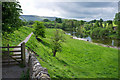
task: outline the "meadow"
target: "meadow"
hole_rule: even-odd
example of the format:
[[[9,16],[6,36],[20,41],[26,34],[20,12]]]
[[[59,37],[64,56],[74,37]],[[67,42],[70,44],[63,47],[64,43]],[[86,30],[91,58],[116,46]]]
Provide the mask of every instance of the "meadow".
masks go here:
[[[93,44],[85,41],[72,39],[71,36],[64,34],[64,32],[65,31],[59,30],[63,32],[65,40],[66,41],[62,43],[62,49],[59,53],[58,51],[55,57],[53,57],[51,42],[51,37],[54,36],[55,29],[48,29],[47,27],[46,31],[45,36],[46,34],[46,38],[42,38],[40,37],[42,40],[42,42],[37,41],[34,34],[33,34],[29,40],[26,44],[29,47],[39,55],[38,57],[37,57],[43,67],[47,68],[51,78],[118,78],[118,50],[116,49],[105,47],[101,47],[103,46]]]

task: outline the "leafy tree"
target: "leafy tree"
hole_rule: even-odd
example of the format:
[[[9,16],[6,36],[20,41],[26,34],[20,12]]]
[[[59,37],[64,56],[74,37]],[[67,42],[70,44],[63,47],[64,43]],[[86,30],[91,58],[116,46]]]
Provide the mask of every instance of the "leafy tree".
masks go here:
[[[58,23],[56,24],[56,28],[62,28],[62,24]]]
[[[105,21],[104,23],[104,28],[106,28],[107,27],[107,23]]]
[[[73,36],[74,28],[75,28],[74,21],[71,21],[71,28],[72,34]]]
[[[99,22],[97,20],[95,24],[94,23],[94,28],[100,27],[99,26]]]
[[[42,20],[45,22],[49,22],[51,20],[47,19]]]
[[[116,14],[114,20],[114,22],[117,26],[120,22],[120,12],[119,12],[117,13]]]
[[[80,20],[80,25],[83,25],[84,23],[84,21],[82,20]]]
[[[53,37],[52,36],[52,41],[51,45],[52,43],[52,48],[53,56],[55,57],[56,56],[56,52],[63,50],[62,49],[62,44],[61,46],[62,42],[64,42],[63,34],[58,30],[56,30]]]
[[[90,34],[91,37],[94,38],[99,38],[100,37],[99,33],[102,28],[100,27],[96,27],[98,28],[94,28]]]
[[[64,21],[62,24],[62,29],[65,30],[66,25]]]
[[[112,24],[112,20],[109,20],[107,21],[108,25]]]
[[[96,18],[95,20],[91,20],[90,23],[95,23],[96,22]]]
[[[100,29],[99,33],[99,37],[102,38],[108,38],[108,36],[110,32],[108,29],[103,29],[105,28],[101,29]]]
[[[115,28],[117,28],[116,32],[118,37],[116,38],[119,39],[120,39],[120,12],[119,12],[117,13],[116,14],[114,19],[114,23],[118,26]]]
[[[102,23],[103,21],[102,17],[100,20],[100,27],[103,27]]]
[[[36,36],[36,37],[41,36],[41,37],[45,37],[45,25],[44,27],[43,22],[35,21],[34,26],[33,24],[34,28],[34,31],[33,31]]]
[[[12,32],[22,26],[22,20],[18,17],[20,17],[20,13],[22,13],[22,10],[20,5],[19,2],[3,2],[2,5],[2,30],[4,35],[4,31],[5,32],[9,33]]]
[[[55,21],[59,23],[62,23],[62,19],[60,18],[56,18]]]
[[[35,22],[31,20],[29,20],[28,23],[29,25],[33,25]]]

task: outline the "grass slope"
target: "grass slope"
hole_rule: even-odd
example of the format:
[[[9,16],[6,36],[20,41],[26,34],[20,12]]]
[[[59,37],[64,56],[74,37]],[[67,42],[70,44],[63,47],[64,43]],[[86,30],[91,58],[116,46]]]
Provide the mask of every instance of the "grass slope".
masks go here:
[[[22,41],[31,33],[33,29],[25,26],[22,27],[10,34],[5,34],[7,35],[2,36],[2,46],[7,46],[8,43],[10,46],[16,46],[17,45]]]
[[[29,41],[28,41],[26,45],[30,47],[32,49],[39,55],[38,59],[43,67],[46,67],[48,70],[49,75],[50,73],[51,78],[117,78],[118,76],[118,51],[117,49],[107,48],[109,47],[104,47],[97,45],[84,41],[79,40],[71,39],[69,35],[65,35],[66,40],[65,43],[62,44],[62,51],[57,53],[56,57],[53,57],[53,56],[50,43],[51,39],[51,38],[54,34],[55,29],[47,29],[46,32],[46,38],[41,39],[44,41],[42,43],[37,41],[35,38],[35,37],[33,34],[32,36]]]

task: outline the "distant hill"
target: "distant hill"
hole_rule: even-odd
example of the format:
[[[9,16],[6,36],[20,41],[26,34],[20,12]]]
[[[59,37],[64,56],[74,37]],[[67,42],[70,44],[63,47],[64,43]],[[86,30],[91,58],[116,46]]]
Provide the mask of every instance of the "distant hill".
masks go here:
[[[56,19],[58,17],[50,17],[42,16],[30,15],[21,15],[20,18],[22,18],[28,21],[32,20],[33,21],[41,21],[45,19],[48,19],[52,21]]]

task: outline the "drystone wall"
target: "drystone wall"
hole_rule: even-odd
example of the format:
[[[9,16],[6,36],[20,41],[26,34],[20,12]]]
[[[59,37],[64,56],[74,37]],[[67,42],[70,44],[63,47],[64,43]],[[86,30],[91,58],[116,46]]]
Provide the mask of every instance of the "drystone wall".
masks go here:
[[[29,51],[29,56],[28,63],[29,71],[30,79],[33,80],[51,80],[49,75],[47,69],[42,67],[40,63],[36,57],[34,53],[30,52]]]

